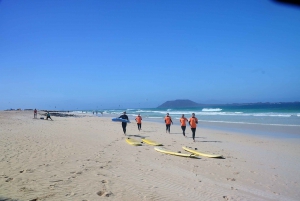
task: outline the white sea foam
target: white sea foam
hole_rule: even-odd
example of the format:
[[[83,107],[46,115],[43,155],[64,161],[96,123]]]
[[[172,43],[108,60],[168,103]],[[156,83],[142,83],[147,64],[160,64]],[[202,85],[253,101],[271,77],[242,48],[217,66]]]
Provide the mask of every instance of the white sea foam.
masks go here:
[[[219,116],[247,116],[264,117],[290,117],[293,115],[289,114],[283,114],[277,113],[279,114],[269,113],[250,113],[234,112],[197,112],[196,115],[203,116]]]
[[[252,114],[253,116],[262,117],[291,117],[291,115],[289,114],[273,114],[263,113],[259,113],[257,114]]]
[[[191,114],[194,112],[182,111],[178,111],[174,112],[169,112],[170,115],[178,115],[187,114]]]
[[[162,118],[163,117],[168,113],[175,118],[179,117],[183,114],[187,116],[192,115],[190,114],[195,113],[197,117],[198,116],[222,116],[226,117],[224,116],[241,117],[266,117],[281,118],[300,117],[300,113],[275,113],[271,112],[261,113],[246,113],[237,111],[227,112],[223,112],[221,108],[205,108],[200,111],[194,110],[196,111],[190,110],[174,110],[174,109],[170,111],[170,109],[166,110],[157,110],[141,109],[137,109],[135,112],[135,109],[130,109],[129,114],[134,116],[138,114],[139,112],[142,116],[146,116],[149,117],[154,116],[155,119],[157,116],[161,116],[157,118]],[[121,114],[123,110],[105,110],[104,113],[107,114]],[[82,111],[81,111],[77,111],[75,112],[82,113]]]
[[[277,117],[291,117],[292,115],[278,114],[276,115],[270,115],[268,116]]]
[[[164,117],[146,117],[149,118],[153,118],[154,119],[155,118],[159,118],[160,119]]]
[[[144,113],[159,113],[163,111],[148,110],[139,110],[135,112]],[[164,111],[163,113],[165,113]]]
[[[202,111],[205,112],[215,112],[222,111],[222,109],[220,108],[203,108]]]
[[[255,125],[259,125],[274,126],[287,126],[296,127],[300,127],[300,125],[286,124],[270,124],[258,123],[242,122],[238,122],[222,121],[217,121],[201,120],[197,120],[200,122],[204,122],[217,123],[221,123],[236,124],[244,124]]]

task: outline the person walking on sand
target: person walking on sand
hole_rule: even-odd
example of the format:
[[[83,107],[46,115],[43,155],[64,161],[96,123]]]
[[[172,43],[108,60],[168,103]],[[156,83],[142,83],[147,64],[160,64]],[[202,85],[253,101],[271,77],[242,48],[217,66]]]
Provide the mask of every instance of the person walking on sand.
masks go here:
[[[170,135],[170,130],[171,122],[173,124],[171,117],[170,118],[169,114],[168,112],[165,118],[166,128],[166,134],[168,132]]]
[[[124,134],[125,136],[126,134],[126,132],[127,122],[122,122],[122,126]],[[128,115],[127,117],[125,110],[123,113],[124,114],[119,117],[119,118],[128,120],[129,121]]]
[[[37,117],[37,111],[38,110],[34,109],[34,119],[38,118]]]
[[[182,116],[180,119],[181,128],[183,132],[183,136],[187,137],[185,135],[186,126],[186,122],[188,122],[188,120],[184,115],[183,113]]]
[[[138,129],[140,132],[141,128],[141,124],[142,118],[139,113],[138,115],[135,119],[137,123]]]
[[[192,113],[192,116],[189,120],[189,124],[191,128],[192,132],[192,136],[194,143],[195,141],[195,136],[196,128],[198,123],[198,119],[195,117],[195,113]]]
[[[47,121],[49,117],[52,121],[53,121],[50,115],[49,111],[47,111],[47,115],[46,119]]]

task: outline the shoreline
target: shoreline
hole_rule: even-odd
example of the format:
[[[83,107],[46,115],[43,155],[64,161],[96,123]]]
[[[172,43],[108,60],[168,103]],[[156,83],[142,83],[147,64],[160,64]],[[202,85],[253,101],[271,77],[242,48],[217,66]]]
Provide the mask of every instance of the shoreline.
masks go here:
[[[1,135],[0,150],[0,197],[10,198],[16,200],[90,200],[109,199],[115,201],[150,200],[182,200],[189,201],[200,200],[297,200],[300,196],[300,175],[298,174],[300,163],[297,159],[300,155],[299,139],[287,139],[268,138],[225,131],[207,129],[201,126],[196,131],[196,142],[192,142],[190,129],[186,130],[187,138],[183,137],[180,126],[173,126],[170,134],[166,134],[163,123],[144,121],[142,125],[142,130],[139,132],[135,123],[128,124],[126,137],[122,132],[121,124],[111,121],[110,117],[101,118],[91,115],[82,115],[82,118],[70,117],[53,117],[53,121],[33,119],[33,112],[0,112]],[[184,153],[181,146],[189,146],[205,153],[223,155],[224,159],[204,158],[194,159],[163,154],[155,151],[153,146],[142,144],[142,146],[131,146],[124,141],[128,136],[135,139],[148,138],[163,144],[166,149]]]
[[[285,125],[267,125],[251,123],[243,123],[221,122],[211,122],[203,121],[199,120],[199,124],[198,124],[197,128],[202,128],[214,130],[219,131],[225,131],[237,133],[242,134],[247,134],[257,136],[265,137],[284,138],[300,138],[300,126],[296,125],[295,126]],[[163,118],[151,118],[145,117],[147,118],[143,118],[143,122],[154,122],[156,123],[165,124]],[[115,115],[105,114],[102,116],[98,115],[97,117],[103,117],[112,118],[117,116]],[[173,119],[173,126],[180,126],[179,119]],[[134,116],[130,115],[128,119],[131,119],[132,123],[135,123]],[[189,127],[187,125],[187,130]]]

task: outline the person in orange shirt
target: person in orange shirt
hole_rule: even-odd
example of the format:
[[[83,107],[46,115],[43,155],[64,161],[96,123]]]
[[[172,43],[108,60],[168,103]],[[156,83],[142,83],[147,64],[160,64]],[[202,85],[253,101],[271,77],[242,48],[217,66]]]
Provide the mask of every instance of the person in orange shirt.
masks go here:
[[[173,124],[171,117],[170,118],[169,114],[168,112],[165,118],[166,128],[166,134],[167,132],[170,133],[170,129],[171,123]]]
[[[187,137],[185,136],[186,122],[188,122],[188,121],[187,117],[186,119],[183,113],[182,116],[180,119],[181,128],[183,132],[183,136]]]
[[[138,115],[135,120],[136,120],[139,132],[141,129],[141,124],[142,118],[139,113]]]
[[[192,132],[192,136],[194,143],[195,141],[195,136],[196,128],[198,123],[198,119],[195,117],[195,113],[192,113],[192,116],[189,120],[189,124],[191,128]]]

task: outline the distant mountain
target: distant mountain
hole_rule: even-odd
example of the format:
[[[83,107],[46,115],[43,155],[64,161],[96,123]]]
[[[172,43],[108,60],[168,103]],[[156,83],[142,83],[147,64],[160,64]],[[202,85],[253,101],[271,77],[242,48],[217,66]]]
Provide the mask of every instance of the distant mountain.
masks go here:
[[[167,101],[161,105],[156,108],[176,108],[193,107],[198,107],[202,105],[203,104],[199,104],[190,100],[176,100],[172,101]]]

